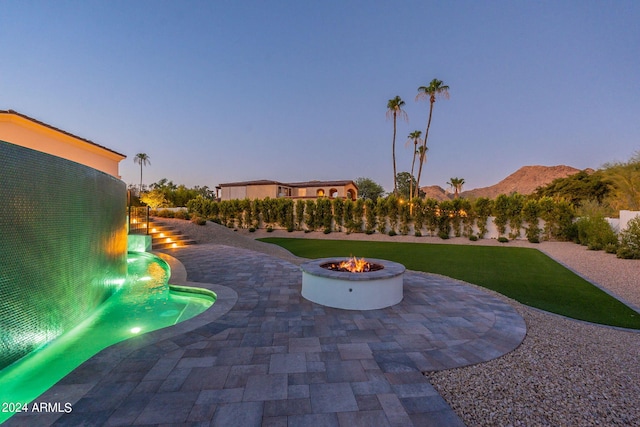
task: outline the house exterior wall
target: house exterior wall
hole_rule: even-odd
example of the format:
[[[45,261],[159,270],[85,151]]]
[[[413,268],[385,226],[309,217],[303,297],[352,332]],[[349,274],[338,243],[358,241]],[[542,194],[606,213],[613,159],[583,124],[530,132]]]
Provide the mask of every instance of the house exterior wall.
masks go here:
[[[308,189],[306,188],[294,188],[293,191],[293,196],[302,198],[309,197],[315,197],[315,193],[309,193]]]
[[[263,199],[267,197],[274,198],[278,197],[277,195],[278,185],[274,183],[275,184],[257,185],[253,185],[247,186],[247,192],[246,197],[250,199]]]
[[[239,186],[237,187],[225,187],[221,188],[221,200],[243,199],[247,197],[247,186]]]
[[[69,160],[4,141],[0,141],[0,329],[0,369],[15,361],[76,326],[123,284],[127,274],[126,185],[111,174]]]
[[[333,197],[330,190],[336,190],[335,198],[348,198],[348,191],[351,189],[354,195],[353,199],[357,198],[357,189],[354,184],[340,185],[325,185],[321,184],[316,186],[310,186],[298,188],[298,196],[303,197],[314,198],[318,196],[318,191],[321,190],[323,194],[323,197]]]
[[[74,137],[23,117],[19,115],[10,113],[1,113],[0,118],[0,140],[56,156],[79,163],[108,174],[116,178],[120,178],[118,164],[126,157],[109,150]]]
[[[353,194],[353,199],[357,198],[357,188],[354,184],[340,185],[332,185],[329,181],[328,183],[318,182],[318,185],[311,185],[307,186],[295,184],[287,184],[275,182],[271,183],[256,183],[237,183],[237,185],[229,185],[225,184],[220,187],[220,200],[247,199],[281,198],[279,197],[314,199],[318,197],[318,189],[323,191],[322,197],[331,197],[331,189],[335,190],[335,197],[340,198],[349,198],[348,193],[350,189]]]

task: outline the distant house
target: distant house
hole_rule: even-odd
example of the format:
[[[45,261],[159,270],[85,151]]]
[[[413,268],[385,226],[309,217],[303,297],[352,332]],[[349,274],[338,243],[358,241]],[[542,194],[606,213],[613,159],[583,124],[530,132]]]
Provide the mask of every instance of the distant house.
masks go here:
[[[350,180],[334,181],[314,181],[290,183],[284,183],[276,181],[266,180],[258,180],[256,181],[251,181],[228,183],[220,184],[216,187],[220,200],[247,199],[281,198],[302,199],[314,199],[325,197],[332,199],[337,198],[341,198],[354,200],[357,198],[358,190],[356,183]]]

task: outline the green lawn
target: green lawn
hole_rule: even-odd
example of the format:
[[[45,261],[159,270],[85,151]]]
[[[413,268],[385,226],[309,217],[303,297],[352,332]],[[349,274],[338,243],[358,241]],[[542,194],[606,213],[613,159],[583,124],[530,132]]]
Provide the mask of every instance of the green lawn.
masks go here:
[[[297,256],[312,258],[352,256],[386,259],[401,263],[411,270],[441,274],[491,289],[527,305],[569,317],[596,323],[640,330],[640,314],[578,276],[539,251],[527,248],[411,243],[394,243],[363,241],[323,240],[284,238],[266,238],[260,240],[284,247]]]

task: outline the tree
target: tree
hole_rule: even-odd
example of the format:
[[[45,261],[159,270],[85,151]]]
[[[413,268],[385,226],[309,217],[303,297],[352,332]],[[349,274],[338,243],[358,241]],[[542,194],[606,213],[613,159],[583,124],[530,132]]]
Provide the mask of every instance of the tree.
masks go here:
[[[546,186],[538,188],[535,193],[538,198],[549,197],[556,199],[564,199],[569,201],[577,207],[581,206],[585,201],[594,200],[601,204],[607,198],[611,191],[611,189],[603,171],[597,171],[593,173],[589,173],[584,170],[564,178],[558,178],[554,180]]]
[[[167,204],[167,200],[166,200],[163,192],[158,189],[154,189],[154,190],[141,194],[140,200],[147,205],[152,209],[156,209]]]
[[[608,198],[611,205],[616,209],[640,210],[640,151],[637,151],[629,161],[621,163],[606,164],[604,172],[612,187]]]
[[[401,198],[408,201],[412,201],[410,190],[415,187],[416,178],[408,172],[399,172],[396,178],[398,187],[397,192],[397,197]],[[418,196],[422,196],[424,195],[423,191],[421,194],[418,189]]]
[[[419,185],[423,166],[427,149],[427,143],[430,126],[432,118],[433,107],[438,97],[443,97],[448,100],[449,96],[449,86],[443,84],[442,80],[433,79],[428,86],[420,86],[418,89],[418,94],[415,99],[418,100],[428,98],[430,103],[429,113],[423,145],[424,149],[420,155],[419,168],[417,180],[417,185]]]
[[[399,116],[405,120],[407,120],[407,114],[402,108],[406,103],[398,96],[396,96],[388,101],[387,108],[388,109],[386,114],[387,118],[393,118],[393,134],[392,151],[393,165],[394,187],[394,194],[397,193],[397,186],[396,177],[397,173],[396,164],[395,147],[397,124],[397,117]]]
[[[140,183],[139,194],[142,194],[142,174],[143,166],[146,166],[150,164],[150,157],[145,153],[137,153],[133,160],[135,164],[140,164]]]
[[[454,198],[458,198],[463,186],[465,182],[464,178],[459,178],[455,177],[457,178],[450,178],[450,181],[446,183],[451,186],[451,187],[454,191]]]
[[[363,199],[367,199],[371,200],[375,202],[378,198],[383,196],[384,192],[384,188],[369,178],[360,177],[355,180],[355,182],[358,188],[358,197]]]
[[[422,142],[421,135],[421,131],[416,130],[408,135],[409,141],[408,139],[407,143],[414,142],[412,165],[410,174],[413,178],[414,174],[414,169],[416,157],[419,151],[418,148],[418,143]],[[412,179],[410,190],[410,200],[412,200],[414,196],[413,189],[413,181]]]

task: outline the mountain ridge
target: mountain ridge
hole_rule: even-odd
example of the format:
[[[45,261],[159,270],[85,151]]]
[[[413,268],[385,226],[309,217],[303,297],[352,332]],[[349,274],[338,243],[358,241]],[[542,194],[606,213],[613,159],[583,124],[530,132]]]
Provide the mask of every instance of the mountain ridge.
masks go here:
[[[555,179],[568,177],[581,171],[580,169],[565,165],[548,166],[536,165],[529,165],[520,168],[496,184],[491,186],[478,188],[461,192],[460,197],[472,199],[482,197],[486,197],[492,199],[501,194],[510,194],[517,193],[525,195],[533,193],[537,188],[548,185]],[[448,191],[437,185],[421,187],[428,198],[433,198],[437,200],[446,200],[453,199],[453,192]],[[585,169],[589,173],[594,171],[591,169]]]

